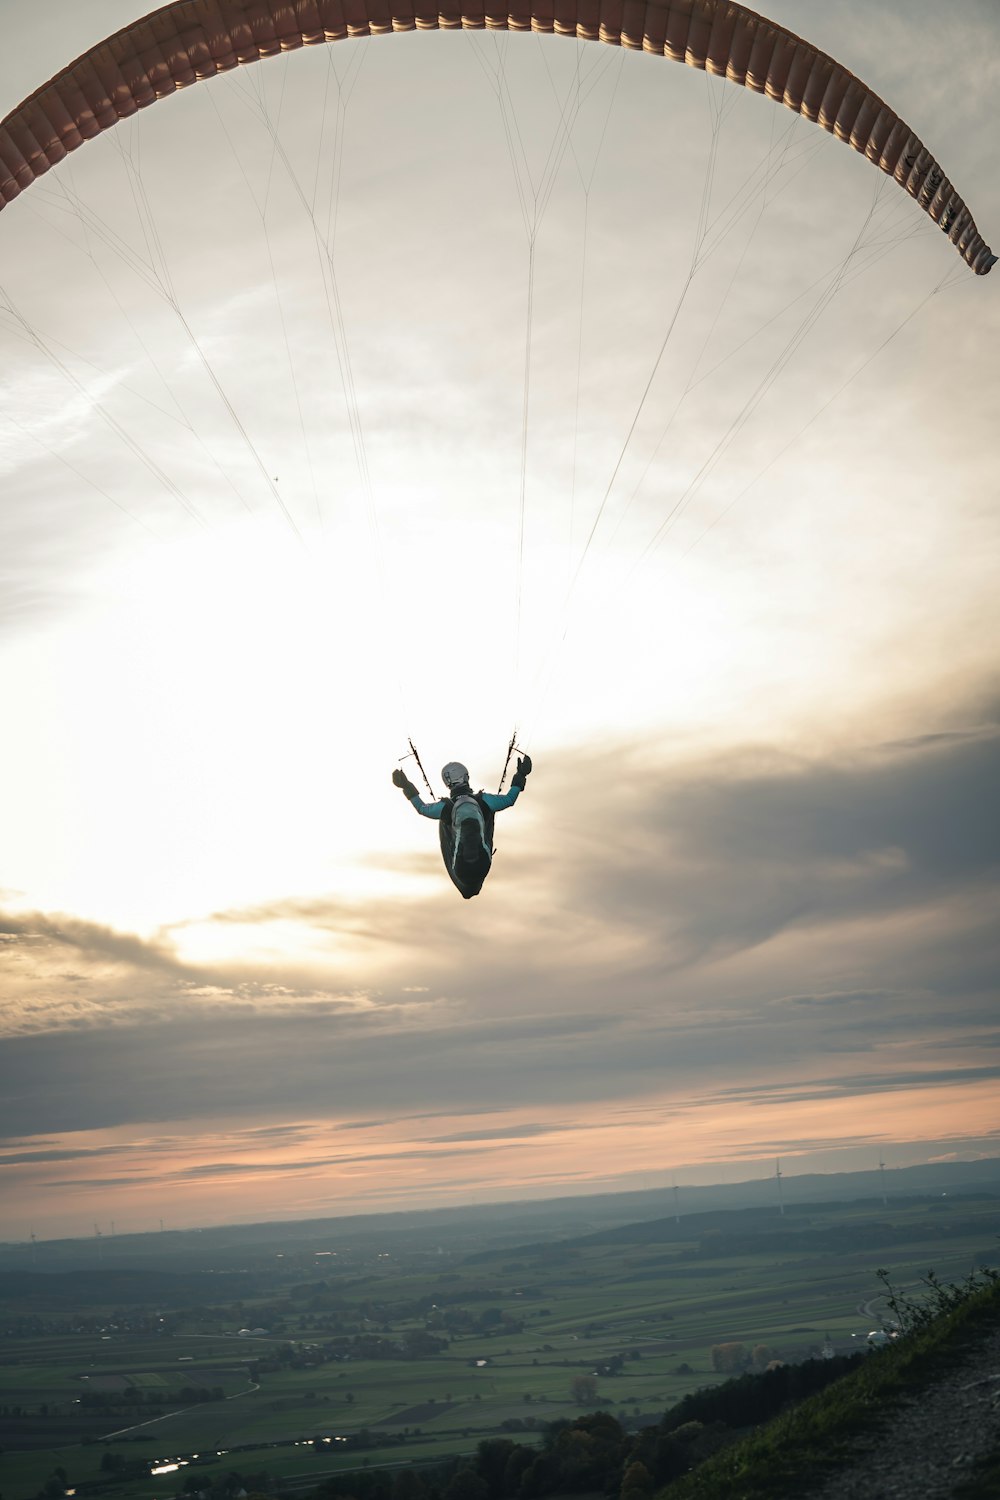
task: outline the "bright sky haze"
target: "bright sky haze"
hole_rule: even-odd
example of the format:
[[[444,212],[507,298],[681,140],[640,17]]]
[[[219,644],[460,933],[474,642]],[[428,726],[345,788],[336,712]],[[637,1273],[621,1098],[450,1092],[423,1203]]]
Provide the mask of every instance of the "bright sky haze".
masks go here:
[[[748,1177],[863,1167],[997,1153],[998,533],[996,454],[1000,274],[976,278],[912,199],[858,155],[779,105],[665,60],[553,37],[424,32],[304,49],[187,89],[84,145],[0,213],[0,667],[4,688],[0,857],[0,1146],[7,1184],[0,1237],[79,1233],[113,1217],[119,1229],[356,1212]],[[1000,20],[990,0],[770,0],[766,14],[830,52],[888,100],[944,165],[988,239],[1000,243],[1000,187],[995,170]],[[464,904],[442,871],[435,825],[415,817],[389,779],[411,736],[437,789],[441,764],[458,757],[495,790],[513,729],[536,763],[523,798],[498,819],[496,864],[480,898]],[[0,116],[91,45],[143,13],[128,0],[1,0]]]

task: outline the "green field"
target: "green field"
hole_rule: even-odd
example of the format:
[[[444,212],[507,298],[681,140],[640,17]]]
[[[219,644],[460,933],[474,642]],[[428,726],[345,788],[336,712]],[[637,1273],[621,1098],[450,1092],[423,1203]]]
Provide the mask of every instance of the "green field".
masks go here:
[[[156,1280],[142,1301],[142,1278],[129,1273],[126,1302],[118,1269],[20,1278],[16,1299],[0,1274],[0,1319],[6,1326],[0,1365],[0,1490],[4,1500],[32,1500],[60,1468],[71,1490],[97,1485],[121,1500],[177,1495],[201,1467],[260,1474],[301,1486],[339,1468],[420,1461],[471,1450],[482,1436],[511,1431],[523,1442],[553,1419],[578,1413],[571,1382],[593,1376],[597,1394],[587,1405],[610,1411],[629,1427],[653,1422],[686,1392],[727,1378],[713,1366],[713,1346],[732,1342],[785,1361],[857,1349],[878,1321],[881,1289],[874,1270],[885,1264],[904,1287],[932,1268],[945,1279],[961,1278],[996,1245],[1000,1206],[993,1197],[953,1197],[880,1204],[814,1205],[786,1210],[719,1212],[612,1228],[590,1236],[475,1252],[368,1248],[335,1261],[272,1247],[239,1285],[239,1301],[190,1299],[188,1283]],[[269,1332],[241,1338],[238,1329],[259,1327]]]

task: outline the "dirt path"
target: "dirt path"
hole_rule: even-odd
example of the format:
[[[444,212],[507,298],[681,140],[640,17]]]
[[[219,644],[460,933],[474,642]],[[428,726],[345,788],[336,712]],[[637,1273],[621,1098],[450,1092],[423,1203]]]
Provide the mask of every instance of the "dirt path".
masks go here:
[[[961,1363],[918,1394],[906,1398],[892,1407],[885,1430],[878,1438],[859,1440],[855,1456],[834,1478],[812,1493],[812,1500],[949,1500],[958,1485],[968,1479],[973,1462],[1000,1444],[1000,1330],[995,1330],[980,1343],[967,1351]]]

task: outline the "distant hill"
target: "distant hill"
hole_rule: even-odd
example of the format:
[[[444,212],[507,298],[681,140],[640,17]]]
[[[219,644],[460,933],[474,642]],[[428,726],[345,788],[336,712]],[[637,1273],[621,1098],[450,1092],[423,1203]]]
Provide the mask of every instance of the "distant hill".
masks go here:
[[[791,1206],[782,1217],[776,1207],[718,1210],[633,1222],[581,1236],[530,1243],[510,1249],[484,1251],[466,1258],[465,1264],[479,1264],[495,1259],[498,1253],[557,1258],[564,1252],[609,1245],[636,1247],[688,1243],[695,1237],[713,1259],[733,1255],[820,1251],[832,1254],[879,1250],[899,1243],[900,1233],[897,1223],[871,1218],[862,1223],[852,1219],[838,1223],[827,1222],[831,1211],[871,1200],[845,1200]],[[944,1213],[936,1214],[937,1201],[925,1195],[893,1198],[893,1206],[923,1206],[935,1216],[935,1223],[921,1227],[923,1240],[951,1242],[961,1233],[981,1234],[983,1230],[981,1215],[961,1216],[962,1202],[982,1204],[984,1194],[951,1194]]]
[[[773,1175],[731,1184],[654,1189],[393,1213],[367,1214],[287,1222],[248,1223],[174,1231],[46,1241],[35,1244],[0,1244],[0,1273],[17,1270],[51,1273],[73,1269],[99,1269],[102,1264],[164,1266],[179,1274],[209,1269],[220,1275],[254,1270],[254,1258],[271,1259],[278,1251],[323,1249],[361,1255],[396,1244],[431,1254],[446,1245],[450,1254],[471,1254],[547,1240],[568,1240],[650,1220],[664,1224],[680,1215],[690,1233],[692,1216],[738,1210],[772,1210],[778,1203],[778,1185]],[[917,1196],[967,1193],[1000,1199],[1000,1157],[966,1162],[945,1162],[879,1171],[782,1176],[781,1191],[785,1209],[811,1204],[886,1199],[891,1203]]]

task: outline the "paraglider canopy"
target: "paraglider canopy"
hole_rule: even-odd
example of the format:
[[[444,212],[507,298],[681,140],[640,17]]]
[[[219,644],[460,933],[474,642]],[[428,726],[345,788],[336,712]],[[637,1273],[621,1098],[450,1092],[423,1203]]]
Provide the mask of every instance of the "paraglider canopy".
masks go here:
[[[0,124],[0,208],[89,138],[184,87],[244,64],[299,47],[399,31],[459,28],[542,32],[641,50],[702,69],[782,103],[859,151],[898,182],[943,231],[976,274],[986,274],[997,260],[978,231],[971,213],[934,157],[908,125],[860,79],[815,46],[734,0],[659,0],[623,7],[618,0],[563,0],[555,10],[546,0],[534,0],[499,14],[447,0],[428,9],[410,0],[223,0],[176,0],[105,39],[37,90]]]

